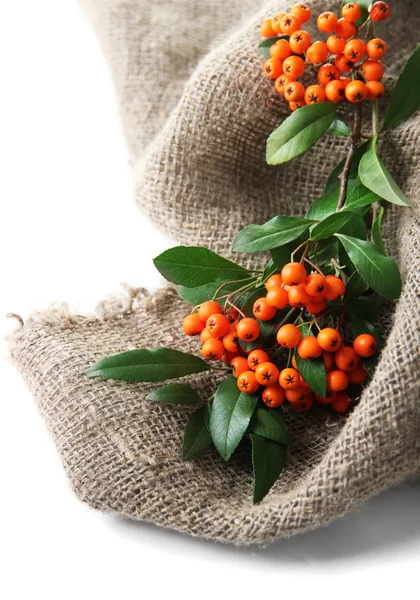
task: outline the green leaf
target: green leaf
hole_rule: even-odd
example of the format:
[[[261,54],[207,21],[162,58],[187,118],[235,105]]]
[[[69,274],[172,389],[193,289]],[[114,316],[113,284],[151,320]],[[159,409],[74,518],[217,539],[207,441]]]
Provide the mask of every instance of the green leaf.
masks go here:
[[[278,270],[281,271],[285,264],[289,263],[291,256],[291,252],[290,248],[286,245],[277,248],[271,249],[270,252],[273,261]]]
[[[271,46],[279,40],[284,39],[289,40],[288,36],[280,35],[279,36],[275,36],[273,37],[267,38],[260,42],[258,46],[258,50],[259,52],[263,57],[268,59],[271,58],[270,51]]]
[[[249,277],[249,272],[242,267],[220,256],[214,252],[204,247],[194,247],[178,246],[165,251],[153,260],[155,266],[162,275],[170,282],[190,288],[201,286],[207,283],[222,280],[226,281],[243,279]]]
[[[346,123],[341,120],[337,119],[334,119],[334,120],[328,129],[326,133],[329,135],[334,136],[347,136],[351,137],[351,133]]]
[[[266,159],[268,164],[272,165],[276,165],[284,163],[305,152],[315,144],[324,134],[334,120],[336,109],[336,104],[324,102],[305,106],[291,114],[269,137],[267,141],[267,146]]]
[[[350,211],[340,211],[329,216],[316,225],[311,231],[311,239],[316,240],[323,240],[332,237],[336,233],[342,230],[342,228],[357,214]]]
[[[410,206],[410,202],[394,180],[389,172],[386,168],[377,154],[376,148],[377,142],[377,136],[372,138],[368,149],[361,160],[359,167],[359,176],[361,181],[367,188],[375,193],[380,197],[394,204],[405,206]]]
[[[340,229],[340,233],[355,237],[362,239],[366,239],[366,225],[364,219],[357,213],[352,211],[352,216]]]
[[[326,371],[324,361],[322,357],[315,359],[311,359],[305,360],[300,357],[297,351],[295,351],[294,355],[299,372],[309,387],[316,393],[325,398],[326,390]]]
[[[378,329],[369,321],[361,317],[352,316],[350,321],[348,322],[348,326],[352,333],[354,338],[360,335],[367,333],[371,335],[376,339],[379,349],[382,349],[384,345],[384,341]]]
[[[201,286],[190,288],[183,286],[175,286],[178,293],[182,298],[194,306],[196,306],[212,298],[216,292],[225,282],[225,280],[219,280]],[[220,293],[223,296],[234,292],[244,284],[237,282],[224,285]]]
[[[158,349],[139,349],[118,354],[104,359],[95,364],[87,372],[88,377],[103,377],[107,379],[112,379],[133,382],[157,382],[203,372],[210,370],[210,365],[197,356],[170,349],[160,348]]]
[[[330,174],[327,180],[326,186],[324,190],[325,195],[329,195],[333,193],[338,191],[340,187],[340,180],[338,179],[343,170],[346,158],[343,158],[333,170]],[[360,162],[369,145],[369,141],[366,141],[356,149],[353,157],[349,174],[349,182],[357,178],[358,170]]]
[[[352,210],[373,204],[373,203],[382,199],[379,196],[367,188],[358,180],[356,184],[347,196],[347,198],[343,208],[345,210]]]
[[[209,430],[210,407],[207,403],[191,414],[184,431],[182,453],[183,460],[188,460],[194,458],[208,448],[212,444],[212,439]]]
[[[232,247],[234,251],[241,252],[257,252],[274,249],[295,240],[301,235],[305,233],[313,222],[311,220],[288,216],[277,216],[272,219],[263,225],[250,225],[241,230],[235,238]]]
[[[254,491],[253,500],[254,504],[259,503],[267,494],[278,478],[286,463],[287,457],[287,446],[272,441],[264,438],[256,434],[250,434],[252,445],[252,456],[254,475]]]
[[[229,376],[217,389],[213,403],[210,419],[210,430],[213,442],[222,458],[226,461],[228,461],[240,442],[247,428],[258,403],[258,397],[254,395],[241,393],[237,385],[237,381],[233,376]]]
[[[346,285],[346,289],[344,297],[344,303],[348,303],[355,298],[357,298],[363,294],[367,289],[369,289],[365,282],[356,270],[350,277]]]
[[[382,222],[385,212],[384,207],[380,207],[378,215],[373,222],[371,230],[371,240],[381,254],[386,255],[386,250],[383,242],[382,233]]]
[[[264,269],[262,276],[262,280],[264,281],[274,274],[279,272],[273,260],[271,258],[270,261],[269,261]]]
[[[316,249],[316,259],[320,266],[324,266],[331,261],[331,258],[338,258],[338,240],[335,238],[329,238],[329,239],[318,242]],[[309,255],[310,260],[315,260],[315,252],[311,251]]]
[[[372,243],[346,235],[340,234],[336,234],[357,271],[369,287],[370,287],[381,295],[390,300],[398,298],[401,292],[401,277],[396,263],[391,259],[381,254]]]
[[[408,60],[401,74],[393,91],[392,95],[385,117],[383,128],[387,129],[395,127],[410,118],[420,107],[420,45],[418,45]]]
[[[286,445],[290,445],[290,436],[283,412],[281,409],[270,409],[264,406],[257,408],[251,420],[250,428],[252,432],[257,434],[267,439]]]
[[[147,400],[165,403],[191,405],[196,404],[201,402],[201,399],[196,390],[189,385],[177,383],[173,383],[153,391],[146,398]]]
[[[314,220],[321,220],[335,213],[338,201],[339,193],[337,189],[336,191],[328,195],[322,196],[314,201],[312,203],[309,207],[306,214],[306,218]]]

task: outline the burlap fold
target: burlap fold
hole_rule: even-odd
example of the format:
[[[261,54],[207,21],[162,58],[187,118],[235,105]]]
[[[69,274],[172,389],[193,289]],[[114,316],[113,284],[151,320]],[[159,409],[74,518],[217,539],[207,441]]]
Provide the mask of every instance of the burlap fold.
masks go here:
[[[288,414],[293,443],[288,467],[263,503],[252,507],[252,473],[247,447],[226,465],[212,451],[198,461],[183,463],[180,459],[182,431],[190,409],[152,405],[143,399],[153,386],[87,379],[84,372],[94,361],[113,353],[137,347],[167,346],[197,352],[196,343],[185,339],[178,327],[187,307],[170,289],[151,297],[133,289],[117,306],[102,305],[102,317],[92,318],[73,316],[63,309],[32,316],[11,340],[11,355],[29,385],[55,442],[77,496],[95,508],[153,522],[185,532],[238,544],[263,543],[319,526],[355,507],[371,496],[420,471],[419,340],[419,253],[420,117],[416,116],[388,135],[381,145],[382,156],[413,203],[413,209],[388,208],[385,231],[387,249],[398,258],[405,286],[390,323],[390,334],[376,372],[353,413],[346,418],[333,417],[323,409],[304,415]],[[286,114],[286,107],[274,93],[272,85],[261,76],[261,59],[255,49],[259,39],[257,25],[263,16],[288,8],[289,2],[256,3],[264,9],[255,15],[255,2],[206,3],[198,0],[154,1],[81,0],[93,18],[114,75],[124,125],[134,164],[137,202],[150,219],[181,243],[206,245],[228,256],[233,235],[248,222],[262,222],[277,214],[302,214],[309,202],[319,195],[331,168],[336,164],[345,142],[326,137],[306,155],[276,169],[265,164],[264,149],[266,137]],[[390,25],[379,30],[389,42],[388,72],[396,74],[417,42],[420,19],[414,0],[399,2]],[[203,398],[211,394],[216,383],[206,375],[197,379]],[[315,14],[325,10],[325,1],[310,2]]]

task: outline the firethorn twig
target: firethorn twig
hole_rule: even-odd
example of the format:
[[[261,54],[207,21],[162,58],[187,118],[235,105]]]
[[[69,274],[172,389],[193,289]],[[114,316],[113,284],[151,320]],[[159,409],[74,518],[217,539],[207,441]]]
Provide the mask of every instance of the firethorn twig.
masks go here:
[[[352,161],[354,156],[355,151],[360,143],[361,123],[361,104],[355,104],[354,109],[354,117],[351,141],[350,145],[342,173],[339,177],[340,181],[340,191],[336,209],[337,213],[342,208],[345,202],[347,194],[348,183]]]

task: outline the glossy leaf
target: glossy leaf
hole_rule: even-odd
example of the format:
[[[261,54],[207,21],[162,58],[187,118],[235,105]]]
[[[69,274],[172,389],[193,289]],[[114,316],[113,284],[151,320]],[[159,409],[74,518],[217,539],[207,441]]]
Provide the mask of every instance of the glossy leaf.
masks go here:
[[[260,42],[258,46],[258,50],[261,55],[265,58],[267,59],[271,58],[270,51],[271,46],[279,40],[282,39],[289,39],[288,36],[280,35],[272,37],[268,38],[267,38]]]
[[[216,292],[223,284],[223,288],[220,291],[219,295],[224,296],[235,291],[245,284],[239,283],[232,283],[224,286],[225,280],[219,280],[201,286],[190,288],[183,286],[175,286],[178,293],[182,298],[194,306],[196,306],[212,298]]]
[[[257,408],[251,420],[250,428],[252,432],[257,434],[267,439],[286,445],[290,445],[290,436],[283,412],[281,409],[270,409],[264,406]]]
[[[340,180],[338,179],[343,170],[344,165],[346,160],[344,157],[336,166],[330,174],[328,178],[324,191],[325,195],[329,195],[339,190],[340,186]],[[366,141],[357,148],[353,156],[349,176],[349,183],[353,180],[357,178],[358,170],[361,159],[368,148],[369,143],[370,142]]]
[[[376,247],[380,253],[386,255],[386,250],[383,242],[382,233],[382,222],[385,212],[384,207],[380,207],[379,212],[375,220],[373,221],[371,231],[371,241]]]
[[[381,197],[376,194],[367,188],[358,180],[356,184],[347,196],[347,198],[343,208],[345,210],[353,210],[357,208],[361,208],[372,204],[381,200]]]
[[[346,285],[346,290],[344,296],[344,302],[346,303],[362,295],[369,288],[365,282],[356,270],[350,277]]]
[[[356,214],[350,211],[341,211],[331,215],[327,217],[315,226],[311,231],[311,239],[316,240],[321,240],[326,239],[332,237],[335,233],[340,231],[350,220],[354,215]]]
[[[420,107],[420,45],[418,45],[408,60],[401,74],[393,91],[392,95],[385,117],[383,128],[388,129],[399,125],[411,117]]]
[[[276,165],[284,163],[305,152],[315,144],[325,133],[333,121],[336,110],[336,103],[325,103],[315,104],[305,106],[291,114],[269,137],[267,141],[267,146],[266,159],[268,164],[272,165]]]
[[[381,160],[377,153],[376,144],[377,146],[377,137],[373,137],[371,142],[359,165],[359,176],[361,181],[367,188],[375,193],[380,197],[394,204],[405,206],[410,206],[410,202],[399,187]]]
[[[225,281],[243,279],[249,276],[249,272],[242,267],[220,256],[214,252],[204,247],[194,247],[178,246],[167,250],[154,259],[154,265],[163,276],[170,282],[190,288],[201,286],[210,282],[221,280]]]
[[[213,402],[210,419],[210,431],[213,442],[222,458],[226,461],[228,461],[240,442],[244,434],[247,429],[251,418],[257,406],[258,400],[258,396],[242,393],[238,388],[237,381],[233,376],[229,376],[219,387],[216,392]]]
[[[145,348],[122,353],[103,359],[91,367],[86,374],[90,377],[98,377],[133,382],[158,382],[210,370],[210,365],[199,357],[176,350],[164,348],[150,350]]]
[[[201,402],[201,399],[197,391],[188,384],[172,383],[151,392],[145,399],[156,402],[168,403],[172,404],[191,405],[196,404]]]
[[[253,500],[254,504],[259,503],[267,494],[278,478],[286,463],[287,457],[287,446],[271,441],[254,433],[250,435],[252,443],[252,458],[254,474],[254,491]]]
[[[239,232],[234,240],[232,247],[234,251],[241,252],[256,252],[274,249],[295,240],[307,231],[312,223],[311,220],[288,216],[277,216],[272,219],[263,225],[250,225],[246,227]]]
[[[326,371],[323,358],[311,359],[305,360],[300,357],[296,350],[294,355],[299,372],[309,387],[316,393],[325,398],[326,390]]]
[[[352,215],[350,219],[345,223],[341,227],[339,232],[344,234],[362,239],[366,239],[366,225],[364,219],[357,212],[351,211]]]
[[[390,300],[398,298],[401,291],[401,277],[396,263],[390,258],[382,255],[372,243],[359,239],[341,234],[336,234],[339,239],[355,268],[367,285],[384,297]]]
[[[339,194],[337,190],[331,194],[319,197],[314,201],[312,203],[309,207],[306,214],[306,218],[314,220],[321,220],[335,213],[338,201]]]
[[[188,460],[195,457],[212,445],[212,439],[209,430],[210,405],[206,404],[195,411],[190,417],[184,431],[182,453],[183,460]]]
[[[316,259],[320,266],[324,266],[331,261],[331,258],[338,258],[338,240],[335,238],[331,238],[326,240],[322,240],[317,243],[316,250]],[[315,254],[314,250],[309,253],[310,260],[315,260]]]
[[[284,265],[290,262],[291,254],[290,248],[286,245],[278,248],[271,249],[270,252],[273,261],[275,265],[280,272]]]
[[[334,119],[334,120],[328,129],[326,133],[329,135],[338,137],[341,136],[347,136],[351,137],[351,133],[346,123],[341,120],[337,119]]]

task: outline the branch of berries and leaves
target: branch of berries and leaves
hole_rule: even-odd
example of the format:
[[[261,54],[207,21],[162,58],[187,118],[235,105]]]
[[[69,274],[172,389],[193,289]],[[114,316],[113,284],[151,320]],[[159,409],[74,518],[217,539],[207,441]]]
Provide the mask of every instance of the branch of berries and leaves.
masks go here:
[[[387,202],[407,207],[410,203],[380,159],[377,147],[378,136],[408,120],[420,108],[420,46],[413,52],[395,86],[383,122],[379,123],[378,98],[385,92],[380,80],[384,71],[381,59],[387,53],[387,42],[375,37],[374,24],[389,17],[390,11],[387,3],[362,1],[343,5],[341,18],[328,11],[318,17],[318,28],[331,37],[313,42],[302,26],[312,15],[306,4],[294,5],[289,14],[280,14],[264,21],[261,32],[265,39],[258,48],[265,57],[264,72],[275,81],[275,89],[289,102],[292,112],[267,140],[267,161],[271,166],[283,163],[309,150],[324,134],[349,138],[347,154],[328,177],[323,195],[310,204],[304,217],[278,215],[263,225],[250,224],[236,235],[232,248],[238,253],[270,253],[270,258],[263,270],[245,268],[203,247],[176,247],[163,252],[154,261],[155,267],[193,307],[181,324],[186,335],[200,337],[202,358],[168,348],[134,350],[109,357],[92,366],[87,375],[127,381],[160,382],[212,371],[227,375],[211,396],[204,399],[189,383],[170,383],[148,395],[148,401],[196,407],[184,428],[183,459],[193,459],[212,445],[227,462],[243,440],[251,439],[254,474],[254,503],[260,502],[276,481],[285,465],[290,441],[284,409],[303,413],[323,404],[337,413],[347,413],[354,405],[364,385],[373,374],[383,342],[376,325],[380,297],[394,302],[401,293],[401,278],[397,264],[386,253],[380,230]],[[361,102],[367,98],[372,102],[372,135],[367,141],[361,141]],[[309,64],[318,67],[318,83],[305,89],[297,80]],[[355,104],[352,124],[335,118],[341,100]],[[366,30],[366,42],[360,35]]]

